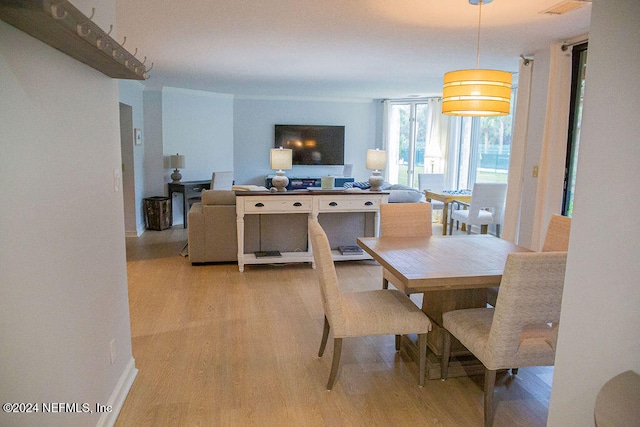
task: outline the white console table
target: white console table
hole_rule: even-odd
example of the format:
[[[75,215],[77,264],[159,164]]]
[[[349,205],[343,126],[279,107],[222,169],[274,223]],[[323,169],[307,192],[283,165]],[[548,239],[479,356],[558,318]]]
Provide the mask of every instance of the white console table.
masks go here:
[[[375,212],[375,236],[378,236],[379,224],[379,214],[380,204],[387,203],[388,199],[388,193],[363,191],[362,192],[328,191],[316,190],[312,191],[294,191],[282,193],[248,192],[237,192],[236,197],[238,260],[239,271],[243,273],[245,264],[258,264],[310,262],[315,269],[311,245],[307,236],[308,246],[308,252],[284,252],[278,257],[256,257],[255,254],[244,253],[244,216],[251,214],[278,214],[307,213],[310,219],[317,220],[319,213],[344,212]],[[351,260],[372,259],[367,253],[348,255],[342,255],[339,251],[333,250],[333,260]]]

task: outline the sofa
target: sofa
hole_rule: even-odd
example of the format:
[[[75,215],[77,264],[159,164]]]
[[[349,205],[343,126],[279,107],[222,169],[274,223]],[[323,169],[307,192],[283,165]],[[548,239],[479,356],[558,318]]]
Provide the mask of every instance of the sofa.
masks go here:
[[[237,262],[236,198],[235,191],[225,190],[203,190],[201,202],[193,204],[188,214],[188,248],[189,258],[192,264],[223,262]],[[286,252],[307,251],[308,246],[307,229],[308,215],[305,213],[295,214],[261,215],[245,215],[244,220],[245,254],[257,251],[276,251]],[[374,235],[375,217],[373,213],[352,212],[320,214],[318,220],[326,231],[331,247],[355,245],[357,237]]]

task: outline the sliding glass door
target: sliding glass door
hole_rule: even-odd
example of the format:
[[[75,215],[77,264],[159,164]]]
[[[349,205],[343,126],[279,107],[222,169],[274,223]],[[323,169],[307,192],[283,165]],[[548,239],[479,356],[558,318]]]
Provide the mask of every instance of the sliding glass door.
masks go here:
[[[586,79],[587,47],[587,43],[573,46],[572,57],[572,72],[571,93],[570,116],[568,138],[566,166],[565,171],[564,196],[562,214],[569,217],[572,216],[576,174],[581,124],[583,99]]]
[[[395,101],[390,103],[388,113],[388,166],[389,182],[417,187],[418,173],[429,172],[435,168],[436,161],[433,156],[437,154],[427,150],[428,120],[428,102],[424,101]]]
[[[507,182],[511,147],[512,129],[513,101],[512,102],[512,115],[496,117],[457,117],[452,120],[450,132],[450,146],[449,167],[453,167],[453,187],[460,189],[472,189],[474,182]]]

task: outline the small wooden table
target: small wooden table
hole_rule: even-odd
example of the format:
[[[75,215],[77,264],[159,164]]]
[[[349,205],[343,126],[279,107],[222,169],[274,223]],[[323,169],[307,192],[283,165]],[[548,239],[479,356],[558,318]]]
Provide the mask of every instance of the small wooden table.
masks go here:
[[[471,190],[444,190],[438,191],[424,190],[425,198],[429,201],[433,199],[444,203],[443,214],[443,235],[447,235],[448,217],[448,205],[455,200],[457,200],[468,203],[471,199]]]
[[[443,346],[442,313],[459,309],[486,307],[487,288],[499,286],[508,253],[530,251],[510,242],[488,235],[457,235],[457,236],[418,238],[364,237],[356,239],[359,245],[393,275],[392,284],[406,294],[423,293],[422,309],[432,321],[433,329],[428,335],[427,378],[432,379],[440,378],[440,358]],[[483,372],[483,366],[452,336],[451,352],[456,358],[451,361],[449,369],[449,376],[463,376]],[[416,351],[410,346],[410,352]]]

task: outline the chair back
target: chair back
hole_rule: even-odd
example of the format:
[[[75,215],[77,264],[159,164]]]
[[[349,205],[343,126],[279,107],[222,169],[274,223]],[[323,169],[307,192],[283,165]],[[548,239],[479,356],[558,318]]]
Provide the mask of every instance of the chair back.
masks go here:
[[[213,172],[212,175],[210,189],[221,190],[231,190],[233,185],[234,179],[234,171],[221,171],[219,172]]]
[[[422,191],[429,190],[440,191],[445,189],[445,179],[444,174],[418,174],[418,180],[419,190]]]
[[[335,267],[328,239],[324,231],[317,220],[309,220],[308,224],[313,256],[316,266],[316,274],[319,282],[324,312],[326,317],[334,331],[334,335],[339,336],[346,329],[346,321],[343,313],[342,304]]]
[[[571,224],[571,218],[554,214],[551,219],[548,226],[545,237],[542,249],[543,252],[558,251],[567,252],[568,248]]]
[[[431,203],[387,203],[380,205],[380,235],[386,237],[428,237],[432,235],[432,228]]]
[[[553,332],[536,338],[536,342],[521,343],[521,335],[526,326],[538,326],[559,322],[567,256],[566,252],[522,252],[508,254],[500,286],[492,324],[488,339],[486,350],[487,361],[493,366],[540,366],[553,364],[557,336]],[[530,349],[534,344],[545,349],[529,355],[529,360],[518,360],[518,351]]]
[[[474,223],[478,218],[480,210],[490,211],[492,215],[491,221],[487,221],[484,217],[482,221],[485,224],[501,224],[506,196],[507,187],[507,183],[475,183],[472,192],[468,215],[469,223]]]

